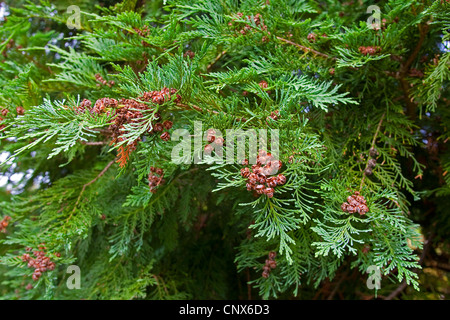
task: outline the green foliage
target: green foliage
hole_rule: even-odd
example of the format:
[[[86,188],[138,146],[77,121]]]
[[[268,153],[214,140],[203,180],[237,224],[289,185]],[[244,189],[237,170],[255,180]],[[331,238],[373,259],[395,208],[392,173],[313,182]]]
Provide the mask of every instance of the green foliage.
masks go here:
[[[370,29],[366,23],[368,2],[276,0],[264,1],[207,0],[129,1],[103,3],[80,1],[82,29],[68,29],[66,6],[59,2],[38,1],[10,5],[11,14],[0,25],[0,87],[1,122],[2,176],[8,180],[0,201],[0,219],[7,215],[12,218],[5,235],[0,234],[0,293],[4,299],[243,299],[253,292],[261,298],[311,298],[338,275],[355,270],[360,274],[353,286],[371,294],[365,287],[366,271],[371,265],[380,268],[384,284],[405,282],[420,291],[418,254],[423,248],[421,237],[431,231],[445,244],[450,224],[445,207],[450,191],[450,157],[445,145],[449,138],[449,4],[441,1],[377,1],[384,19],[379,30]],[[163,141],[159,134],[150,134],[158,117],[174,122],[169,134],[179,129],[188,132],[193,146],[200,137],[202,151],[207,142],[194,129],[201,120],[203,131],[212,128],[221,131],[227,143],[227,129],[279,131],[280,173],[286,177],[286,183],[275,188],[274,196],[254,195],[246,189],[247,179],[240,175],[241,163],[215,162],[205,157],[200,163],[193,161],[198,154],[184,155],[190,164],[174,164],[171,153],[178,141]],[[36,249],[42,244],[57,268],[44,272],[37,282],[31,279],[33,272],[22,259],[26,247]],[[146,105],[139,120],[126,122],[120,130],[121,141],[111,141],[112,125],[126,98]],[[367,202],[369,211],[363,215],[345,212],[340,206],[357,190]],[[78,265],[82,271],[81,290],[67,290],[67,266]],[[102,114],[79,106],[85,98],[94,104],[101,98],[117,99],[118,106],[107,106]],[[166,88],[178,90],[162,103],[142,99],[144,94]],[[148,176],[153,168],[162,168],[165,181],[150,193]],[[267,278],[262,276],[263,265],[270,251],[277,252],[277,266]],[[439,217],[428,217],[421,205],[432,200]],[[119,167],[118,160],[129,146],[126,163]],[[365,172],[370,159],[377,161],[370,174]],[[375,47],[372,54],[365,54],[361,47]],[[235,152],[225,143],[224,152]],[[276,143],[270,138],[266,151]],[[14,176],[29,171],[18,180]],[[369,155],[374,147],[378,155]]]

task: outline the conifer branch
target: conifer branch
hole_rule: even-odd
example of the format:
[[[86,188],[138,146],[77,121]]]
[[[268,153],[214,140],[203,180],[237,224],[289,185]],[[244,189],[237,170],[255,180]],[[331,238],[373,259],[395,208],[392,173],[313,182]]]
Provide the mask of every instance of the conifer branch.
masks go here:
[[[310,52],[316,55],[320,56],[324,58],[330,58],[328,55],[308,47],[303,45],[301,45],[287,39],[277,36],[275,36],[275,38],[281,41],[286,43],[297,47],[306,52]],[[249,25],[252,29],[263,33],[264,29],[259,29],[253,26]],[[331,59],[336,60],[338,60],[334,57]]]
[[[189,110],[193,109],[199,111],[200,113],[204,113],[205,112],[202,108],[195,105],[192,105],[190,106],[186,104],[182,103],[176,103],[177,106],[187,110]],[[208,109],[206,111],[214,114],[218,114],[220,113],[214,110],[208,110]]]

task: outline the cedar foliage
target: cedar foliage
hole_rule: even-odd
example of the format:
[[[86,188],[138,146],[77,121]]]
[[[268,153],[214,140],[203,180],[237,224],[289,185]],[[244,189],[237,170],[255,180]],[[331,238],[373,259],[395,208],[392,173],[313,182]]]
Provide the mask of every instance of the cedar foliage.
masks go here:
[[[423,244],[448,252],[449,225],[450,155],[446,144],[449,138],[450,4],[446,1],[385,1],[233,0],[101,1],[71,1],[81,8],[81,29],[68,29],[67,3],[44,1],[4,1],[9,14],[0,23],[0,106],[3,111],[1,126],[2,176],[7,178],[0,205],[0,218],[11,216],[6,232],[0,235],[0,294],[5,299],[297,299],[322,298],[329,283],[345,280],[339,289],[341,297],[362,299],[375,293],[366,288],[367,268],[373,264],[381,268],[382,282],[378,294],[387,295],[403,281],[417,294],[430,289],[421,275]],[[158,134],[148,134],[157,119],[156,112],[174,124],[169,133],[181,128],[193,135],[196,120],[202,122],[203,131],[211,127],[224,133],[229,129],[279,129],[279,147],[285,184],[277,187],[272,198],[247,192],[241,164],[203,162],[193,164],[194,153],[182,165],[171,161],[171,151],[180,141],[163,141]],[[123,99],[132,99],[143,104],[139,121],[125,123],[118,140],[111,139],[111,128]],[[39,245],[56,265],[54,270],[43,272],[37,281],[32,280],[33,271],[22,258],[28,247],[38,251]],[[369,211],[363,215],[345,211],[340,207],[356,190],[364,197]],[[145,93],[173,87],[182,100],[166,99],[161,103],[143,99]],[[67,267],[74,264],[81,268],[81,290],[70,290],[66,287]],[[379,29],[367,28],[368,6],[378,4],[383,21]],[[164,169],[164,181],[151,193],[147,179],[152,167]],[[261,271],[270,252],[276,252],[276,267],[264,278]],[[92,112],[92,108],[101,98],[117,99],[118,105],[105,105],[103,112]],[[377,159],[369,174],[365,171],[371,158]],[[84,98],[93,102],[91,107],[81,108]],[[378,155],[370,156],[371,147]]]

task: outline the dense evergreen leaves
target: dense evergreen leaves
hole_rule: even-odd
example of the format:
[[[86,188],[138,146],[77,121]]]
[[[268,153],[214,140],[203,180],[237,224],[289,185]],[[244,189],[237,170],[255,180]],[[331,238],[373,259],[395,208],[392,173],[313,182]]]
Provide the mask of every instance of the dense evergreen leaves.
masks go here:
[[[178,299],[317,298],[331,281],[353,283],[346,293],[348,298],[363,298],[377,293],[366,286],[368,267],[378,267],[382,280],[378,294],[386,295],[403,281],[417,292],[426,288],[419,276],[427,244],[445,249],[449,232],[450,154],[446,147],[449,139],[450,5],[447,1],[416,0],[400,1],[219,0],[115,1],[71,1],[77,10],[68,12],[66,2],[8,1],[0,3],[0,35],[1,183],[0,221],[6,216],[0,237],[0,296],[7,299]],[[267,134],[266,152],[277,149],[274,134],[279,133],[280,182],[255,190],[247,181],[266,178],[247,175],[240,158],[229,160],[234,151],[229,142],[244,133]],[[23,255],[30,251],[42,251],[56,266],[32,270]],[[70,264],[81,269],[81,289],[70,289],[66,282]],[[381,14],[380,26],[369,25],[370,5],[377,5]],[[223,144],[223,162],[200,154]],[[181,161],[173,161],[174,150],[187,149]],[[78,21],[78,28],[69,28],[68,21]],[[205,131],[213,127],[215,136]]]

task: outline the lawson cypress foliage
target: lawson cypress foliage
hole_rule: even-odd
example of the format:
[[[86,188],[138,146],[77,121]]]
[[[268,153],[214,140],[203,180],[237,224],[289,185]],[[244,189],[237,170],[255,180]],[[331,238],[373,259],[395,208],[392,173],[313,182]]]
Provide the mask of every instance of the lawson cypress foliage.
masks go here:
[[[428,248],[438,248],[448,257],[450,175],[449,130],[450,3],[446,1],[359,1],[260,0],[70,1],[2,1],[0,24],[1,175],[4,182],[0,201],[0,293],[3,299],[301,299],[325,298],[330,283],[340,283],[329,297],[360,299],[378,294],[385,297],[403,283],[417,295],[430,287],[420,276]],[[246,158],[227,162],[236,135],[246,147]],[[267,144],[249,156],[251,132],[259,134],[267,132]],[[366,286],[370,268],[379,270],[381,284],[377,291]],[[80,271],[79,289],[68,286],[69,265]]]

